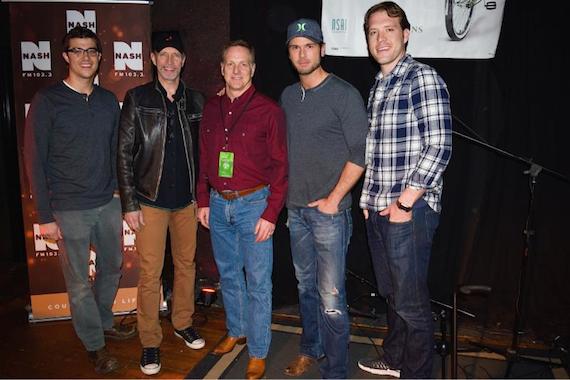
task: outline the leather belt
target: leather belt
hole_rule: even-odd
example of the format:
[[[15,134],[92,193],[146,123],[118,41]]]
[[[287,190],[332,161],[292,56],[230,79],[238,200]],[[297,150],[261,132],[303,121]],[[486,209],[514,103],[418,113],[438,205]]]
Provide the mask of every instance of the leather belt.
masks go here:
[[[261,184],[251,188],[237,191],[231,190],[218,191],[219,195],[226,200],[234,200],[241,197],[251,194],[265,187],[267,185],[263,184]]]

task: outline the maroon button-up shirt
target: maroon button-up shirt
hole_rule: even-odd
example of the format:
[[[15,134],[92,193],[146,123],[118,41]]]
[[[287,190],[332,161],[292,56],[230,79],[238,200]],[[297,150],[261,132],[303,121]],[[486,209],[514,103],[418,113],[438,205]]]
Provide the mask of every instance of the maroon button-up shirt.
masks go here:
[[[197,185],[197,198],[199,207],[209,207],[209,187],[213,188],[217,191],[232,190],[237,191],[252,188],[261,184],[269,185],[270,193],[267,206],[261,217],[270,222],[275,223],[285,201],[288,182],[288,171],[285,117],[283,112],[276,102],[256,91],[253,85],[232,103],[227,96],[215,96],[209,99],[204,108],[200,129],[200,172]],[[234,152],[234,165],[232,178],[219,177],[219,155],[221,151]]]

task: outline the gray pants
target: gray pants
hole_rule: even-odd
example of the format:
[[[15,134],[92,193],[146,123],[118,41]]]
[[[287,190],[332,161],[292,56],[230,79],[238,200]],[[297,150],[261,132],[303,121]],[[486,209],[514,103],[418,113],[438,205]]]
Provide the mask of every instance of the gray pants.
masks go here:
[[[120,202],[118,198],[114,198],[105,205],[89,210],[55,211],[54,216],[64,238],[58,241],[60,252],[59,256],[69,298],[73,325],[78,336],[88,351],[95,351],[105,347],[104,330],[113,327],[113,315],[112,308],[121,275],[122,255],[122,218]],[[89,280],[89,271],[90,245],[96,251],[96,277],[93,285]]]

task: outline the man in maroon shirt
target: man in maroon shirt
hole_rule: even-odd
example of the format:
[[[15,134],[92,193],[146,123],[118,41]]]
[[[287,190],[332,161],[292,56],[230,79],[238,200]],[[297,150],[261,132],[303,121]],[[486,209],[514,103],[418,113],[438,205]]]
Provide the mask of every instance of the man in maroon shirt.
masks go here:
[[[287,188],[287,159],[285,117],[278,104],[256,91],[252,83],[255,67],[254,49],[246,41],[232,41],[222,51],[221,73],[225,81],[225,95],[212,97],[205,105],[200,130],[200,172],[197,189],[198,207],[198,218],[201,224],[210,230],[214,255],[220,275],[228,335],[212,353],[219,355],[232,351],[236,344],[247,343],[250,358],[245,378],[261,378],[265,371],[265,362],[271,339],[272,281],[272,236],[279,213],[284,204]]]

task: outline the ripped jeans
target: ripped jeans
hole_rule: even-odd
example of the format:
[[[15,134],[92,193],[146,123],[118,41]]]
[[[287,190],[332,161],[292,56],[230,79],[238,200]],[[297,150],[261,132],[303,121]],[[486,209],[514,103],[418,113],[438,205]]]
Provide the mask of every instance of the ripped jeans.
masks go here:
[[[352,231],[351,210],[347,209],[332,215],[322,213],[316,208],[292,208],[287,211],[291,242],[291,248],[296,277],[298,281],[299,307],[303,329],[301,340],[300,354],[319,360],[323,355],[326,359],[321,362],[320,371],[323,378],[347,378],[349,331],[349,318],[347,310],[345,284],[345,270],[346,256]]]

